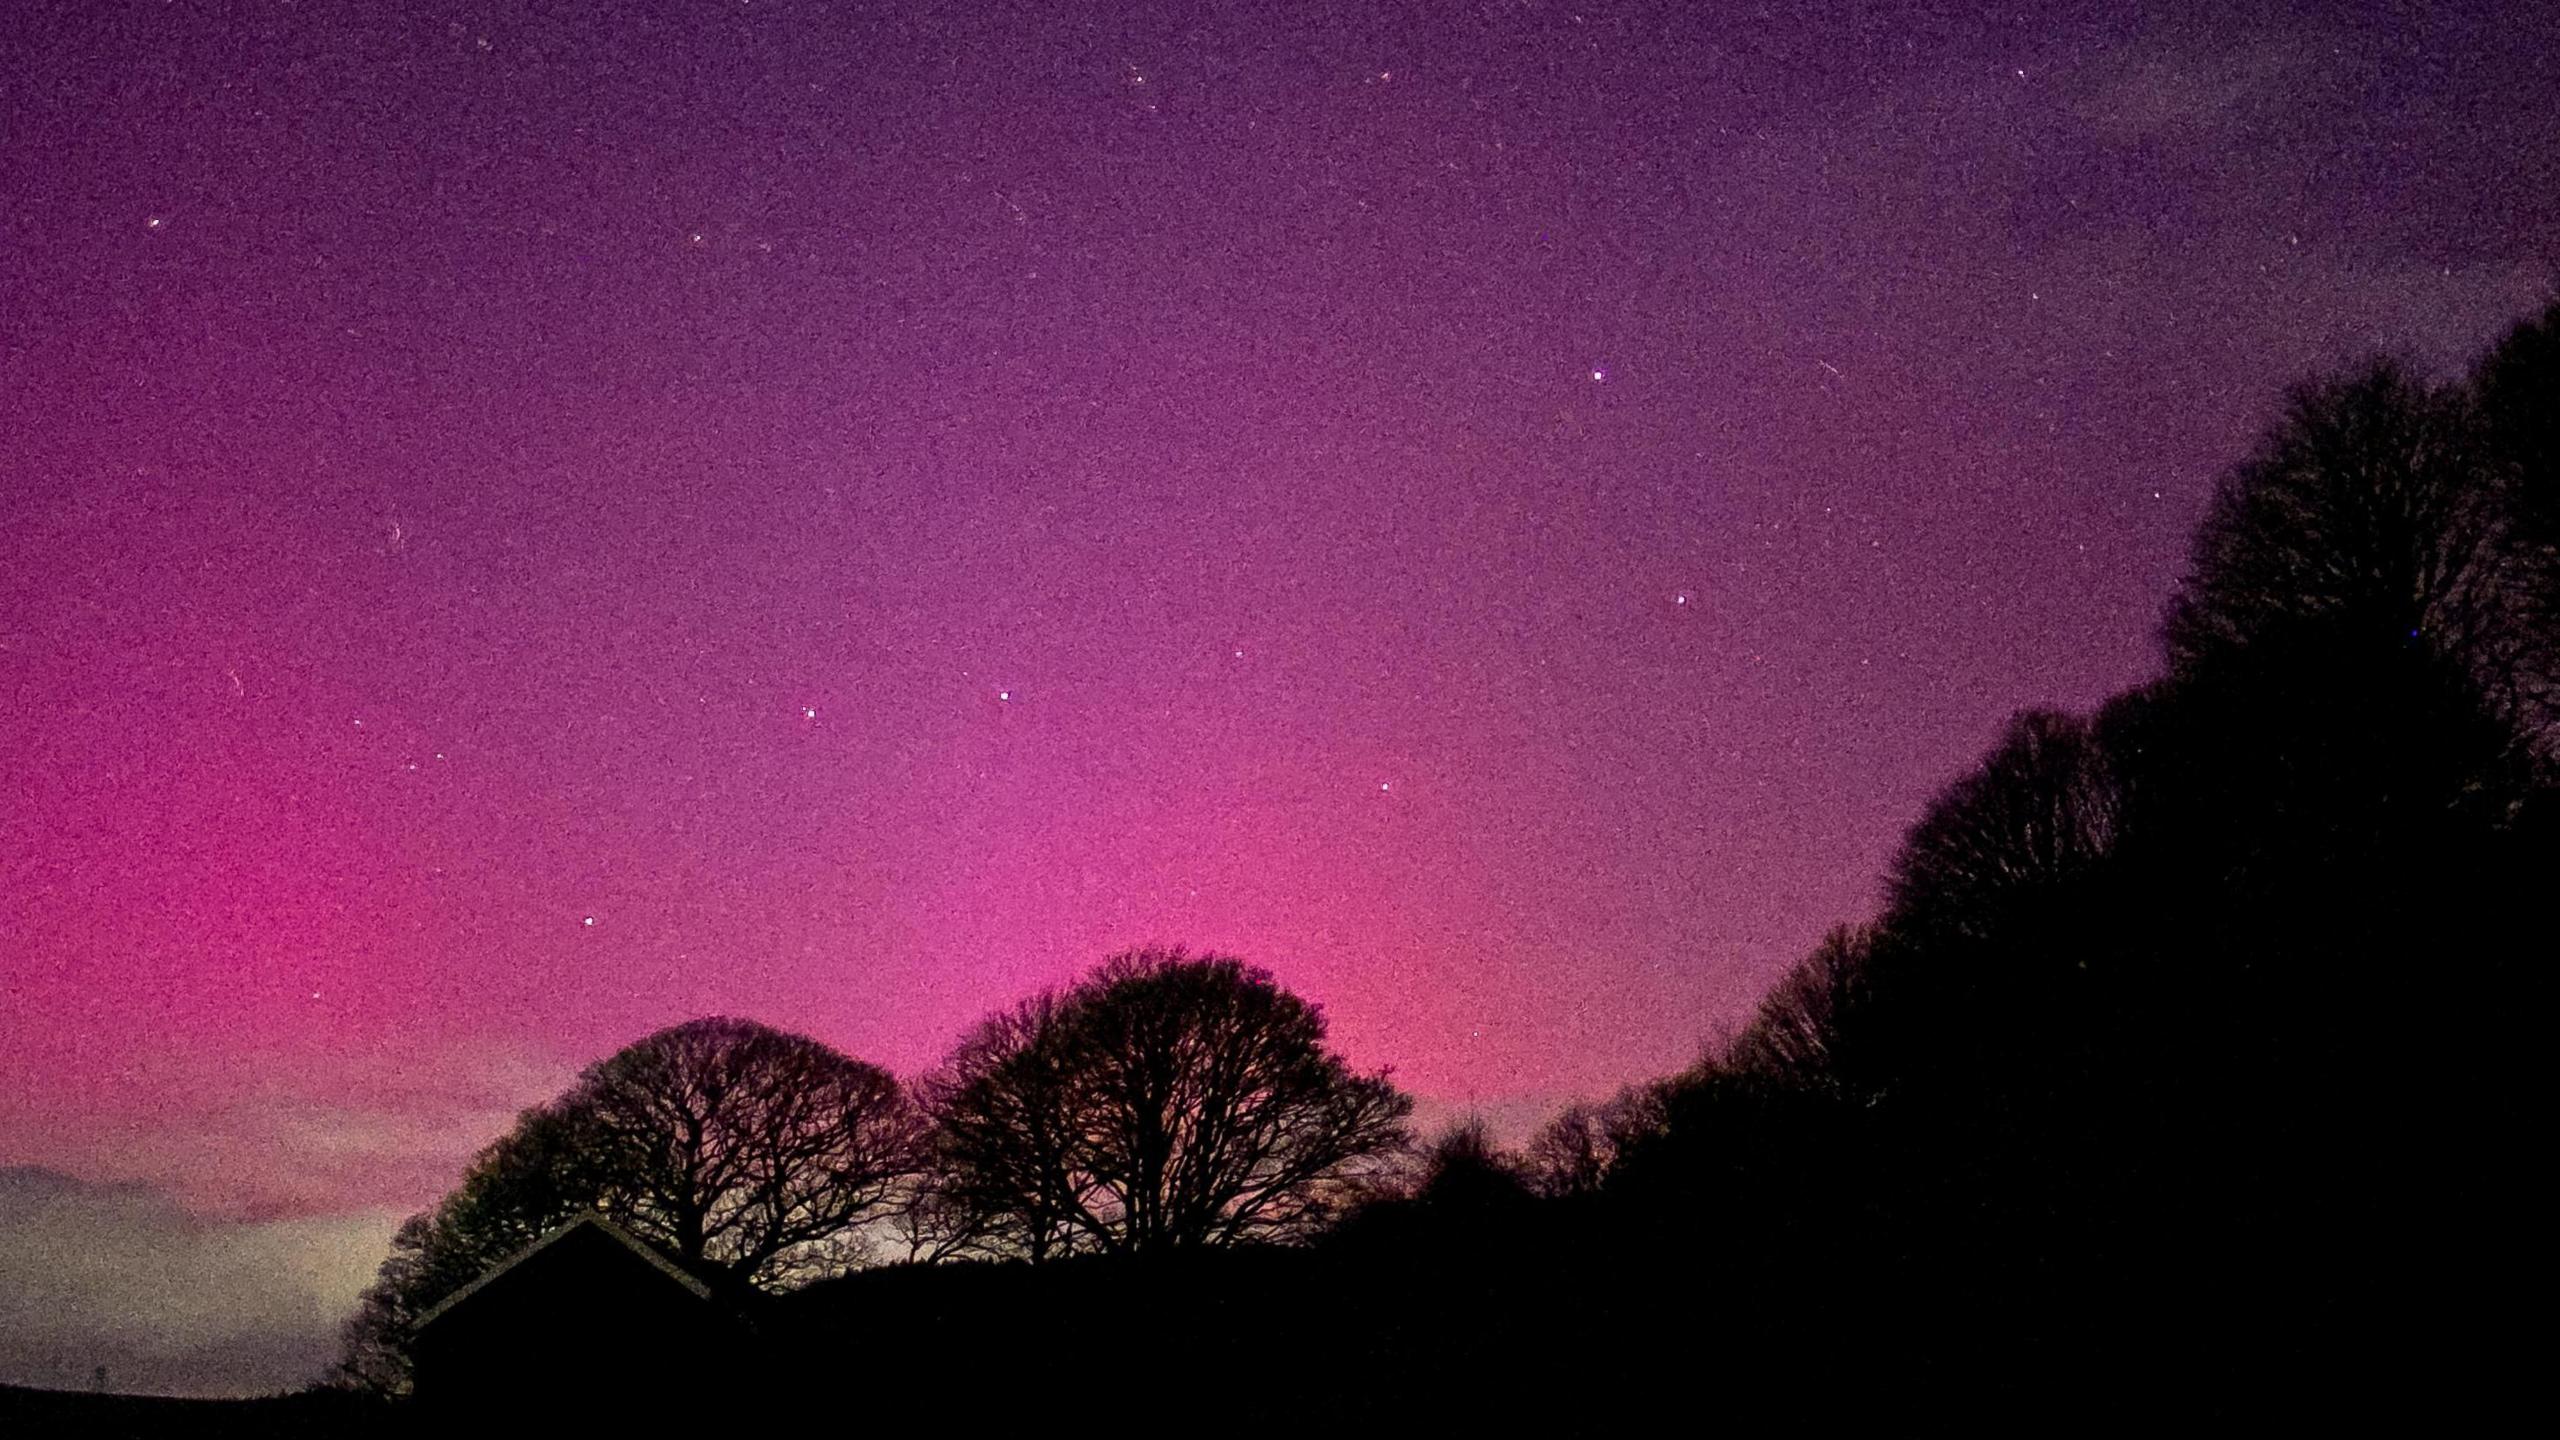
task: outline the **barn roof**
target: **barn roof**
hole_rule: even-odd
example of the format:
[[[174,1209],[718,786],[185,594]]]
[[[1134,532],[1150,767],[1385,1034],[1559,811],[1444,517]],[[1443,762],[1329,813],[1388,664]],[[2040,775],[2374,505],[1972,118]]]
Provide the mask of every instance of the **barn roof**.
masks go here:
[[[710,1299],[711,1287],[653,1247],[635,1237],[600,1214],[590,1211],[558,1226],[429,1308],[411,1326],[412,1332],[422,1330],[468,1298],[513,1269],[577,1231],[593,1227],[698,1298]]]

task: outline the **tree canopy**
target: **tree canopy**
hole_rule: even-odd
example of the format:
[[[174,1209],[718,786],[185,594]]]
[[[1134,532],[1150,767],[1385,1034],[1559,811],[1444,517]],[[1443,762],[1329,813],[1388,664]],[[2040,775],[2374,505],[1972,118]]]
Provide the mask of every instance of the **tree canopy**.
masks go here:
[[[1144,1253],[1299,1233],[1326,1214],[1365,1164],[1406,1144],[1411,1104],[1382,1073],[1362,1076],[1326,1048],[1321,1010],[1280,988],[1269,974],[1231,957],[1140,949],[1116,956],[1078,984],[993,1017],[958,1048],[928,1090],[939,1133],[944,1186],[993,1243],[1039,1260],[1075,1250]]]
[[[714,1016],[661,1030],[590,1066],[565,1095],[524,1112],[513,1129],[480,1152],[456,1189],[435,1208],[406,1222],[351,1328],[341,1377],[370,1388],[395,1389],[405,1382],[406,1328],[440,1299],[554,1227],[588,1211],[603,1213],[717,1286],[776,1288],[845,1267],[865,1224],[894,1211],[925,1164],[926,1123],[891,1075],[811,1039],[745,1020]]]

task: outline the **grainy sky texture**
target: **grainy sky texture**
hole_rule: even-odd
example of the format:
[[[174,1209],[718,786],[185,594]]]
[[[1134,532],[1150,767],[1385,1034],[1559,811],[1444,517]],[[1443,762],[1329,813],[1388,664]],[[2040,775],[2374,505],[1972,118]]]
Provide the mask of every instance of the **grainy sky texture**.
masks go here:
[[[1635,4],[321,3],[19,0],[0,33],[0,1161],[34,1165],[8,1193],[148,1247],[175,1222],[313,1237],[318,1311],[361,1284],[392,1217],[441,1194],[467,1153],[584,1062],[667,1022],[722,1011],[789,1026],[912,1075],[985,1011],[1150,940],[1240,952],[1328,1008],[1340,1046],[1438,1104],[1519,1116],[1680,1066],[1830,924],[1865,915],[1900,831],[2022,705],[2086,705],[2148,672],[2153,624],[2206,493],[2292,379],[2379,346],[2449,368],[2549,293],[2560,182],[2560,12],[2544,5],[2219,7]],[[0,1380],[86,1381],[85,1343],[0,1349]],[[244,1363],[169,1340],[163,1388],[240,1388]]]

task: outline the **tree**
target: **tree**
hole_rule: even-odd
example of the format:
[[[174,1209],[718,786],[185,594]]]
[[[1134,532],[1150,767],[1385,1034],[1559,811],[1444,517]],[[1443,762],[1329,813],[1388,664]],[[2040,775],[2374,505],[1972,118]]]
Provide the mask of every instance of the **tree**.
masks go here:
[[[1534,1195],[1525,1161],[1497,1145],[1485,1120],[1473,1116],[1447,1127],[1424,1148],[1416,1199],[1426,1208],[1454,1215],[1481,1219],[1497,1216],[1515,1216]]]
[[[562,1104],[590,1118],[597,1142],[593,1163],[611,1212],[636,1234],[731,1282],[774,1288],[839,1264],[841,1246],[861,1224],[889,1210],[925,1165],[926,1125],[890,1074],[805,1037],[742,1020],[711,1017],[660,1031],[590,1068]]]
[[[1598,1104],[1578,1101],[1556,1116],[1531,1139],[1524,1158],[1531,1189],[1551,1199],[1596,1194],[1605,1186],[1622,1155],[1642,1137],[1659,1130],[1663,1116],[1663,1087],[1659,1084],[1624,1087],[1608,1101]]]
[[[2476,368],[2471,382],[2494,451],[2516,469],[2523,510],[2536,537],[2547,543],[2560,542],[2560,300],[2555,300],[2535,319],[2517,324]]]
[[[2425,386],[2386,361],[2345,378],[2295,389],[2285,420],[2219,485],[2196,537],[2190,573],[2170,609],[2164,633],[2173,671],[2186,674],[2218,653],[2260,642],[2289,643],[2308,626],[2325,627],[2374,644],[2421,642],[2443,651],[2463,651],[2482,622],[2477,610],[2493,564],[2498,520],[2483,468],[2483,448],[2461,397]]]
[[[388,1256],[359,1300],[357,1311],[343,1325],[341,1356],[328,1372],[327,1383],[335,1388],[388,1396],[406,1394],[411,1385],[411,1368],[406,1339],[419,1314],[417,1299],[428,1291],[419,1273],[436,1213],[424,1212],[410,1216],[395,1233]]]
[[[1793,967],[1764,998],[1750,1023],[1726,1050],[1725,1061],[1736,1068],[1758,1074],[1818,1081],[1841,1076],[1837,1055],[1846,1031],[1860,1023],[1873,950],[1872,931],[1841,925],[1829,932],[1813,953]]]
[[[562,1223],[590,1210],[603,1213],[715,1284],[778,1288],[840,1264],[861,1227],[892,1212],[925,1165],[925,1120],[888,1073],[807,1038],[734,1018],[709,1018],[662,1030],[591,1066],[565,1096],[522,1113],[515,1128],[482,1150],[439,1207],[406,1222],[349,1327],[338,1381],[391,1394],[405,1389],[407,1328],[445,1296]]]
[[[1079,1167],[1080,1115],[1063,996],[1047,991],[982,1021],[926,1084],[926,1104],[935,1122],[930,1185],[907,1219],[913,1253],[922,1259],[972,1251],[1019,1254],[1037,1263],[1073,1248],[1077,1215],[1087,1210],[1098,1182]]]
[[[404,1393],[409,1383],[408,1334],[416,1320],[446,1296],[550,1230],[589,1209],[620,1208],[595,1161],[596,1143],[589,1117],[579,1109],[555,1102],[523,1111],[515,1127],[477,1153],[459,1186],[433,1210],[411,1216],[396,1232],[387,1257],[345,1329],[343,1354],[330,1378],[340,1386],[389,1395]]]
[[[2520,718],[2547,769],[2560,764],[2560,641],[2560,301],[2554,301],[2537,319],[2517,325],[2484,359],[2472,375],[2472,391],[2488,451],[2501,472],[2500,513],[2505,521],[2500,570],[2509,644],[2497,677],[2505,682],[2501,695]]]
[[[1380,1073],[1362,1076],[1325,1048],[1322,1011],[1281,989],[1267,972],[1230,957],[1140,949],[1115,956],[1082,982],[991,1018],[957,1050],[929,1086],[945,1186],[960,1210],[983,1217],[987,1233],[1035,1261],[1076,1250],[1145,1253],[1299,1234],[1324,1215],[1367,1163],[1406,1144],[1411,1103]]]
[[[2091,967],[2087,915],[2119,837],[2120,784],[2111,757],[2087,722],[2056,711],[2019,713],[1977,769],[1945,788],[1911,830],[1893,864],[1883,918],[1866,934],[1836,934],[1772,995],[1729,1059],[1739,1068],[1806,1078],[1808,1065],[1860,1095],[1909,1094],[1914,1084],[1944,1092],[1977,1090],[2004,1071],[2040,1089],[2050,1074],[2015,1075],[2022,1067],[2044,1072],[2080,1041],[2093,986],[2108,977]]]
[[[1886,923],[1902,930],[1979,939],[1994,930],[2015,900],[2072,880],[2105,857],[2114,839],[2116,795],[2106,756],[2084,721],[2060,712],[2038,710],[2019,713],[1977,769],[1942,792],[1910,833],[1893,865]]]

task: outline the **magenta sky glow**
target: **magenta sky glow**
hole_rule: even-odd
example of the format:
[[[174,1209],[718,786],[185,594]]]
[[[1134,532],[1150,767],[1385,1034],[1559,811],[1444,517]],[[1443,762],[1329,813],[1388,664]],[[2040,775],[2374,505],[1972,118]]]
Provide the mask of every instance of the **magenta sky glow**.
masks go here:
[[[1816,21],[1706,4],[1153,5],[755,4],[170,5],[36,0],[0,40],[0,988],[0,1161],[155,1187],[198,1216],[267,1222],[397,1212],[433,1201],[471,1148],[584,1062],[666,1022],[723,1011],[794,1027],[912,1075],[985,1011],[1149,940],[1240,952],[1328,1007],[1341,1046],[1437,1103],[1521,1116],[1682,1065],[1832,923],[1865,915],[1899,832],[2019,706],[2088,704],[2149,670],[2151,626],[2206,492],[2290,379],[2378,344],[2451,364],[2547,293],[2560,173],[2560,21],[2547,6],[2164,8],[1851,5]]]

